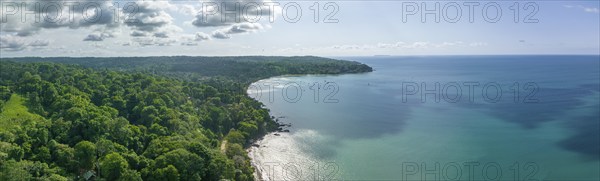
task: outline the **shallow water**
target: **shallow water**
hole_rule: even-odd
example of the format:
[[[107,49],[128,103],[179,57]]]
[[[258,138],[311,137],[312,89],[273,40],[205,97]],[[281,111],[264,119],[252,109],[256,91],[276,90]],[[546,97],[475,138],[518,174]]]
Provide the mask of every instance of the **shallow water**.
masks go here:
[[[248,90],[249,95],[264,103],[282,123],[292,123],[289,133],[270,134],[258,143],[262,146],[251,148],[251,156],[262,171],[263,178],[274,180],[315,180],[319,179],[366,180],[526,180],[530,178],[541,180],[599,180],[600,124],[599,88],[600,80],[600,61],[598,56],[434,56],[430,57],[367,57],[345,58],[365,63],[377,70],[371,73],[333,76],[317,75],[277,77],[256,82]]]

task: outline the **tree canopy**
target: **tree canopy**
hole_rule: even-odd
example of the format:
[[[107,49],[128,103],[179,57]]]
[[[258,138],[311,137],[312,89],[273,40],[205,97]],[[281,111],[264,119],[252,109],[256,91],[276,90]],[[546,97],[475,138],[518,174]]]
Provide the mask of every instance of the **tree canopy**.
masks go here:
[[[367,72],[372,68],[360,63],[313,57],[161,57],[141,58],[25,58],[0,60],[0,180],[83,180],[87,178],[97,180],[253,180],[253,171],[244,148],[253,140],[277,129],[277,125],[260,102],[248,97],[245,90],[252,81],[276,75],[322,73],[329,74]],[[221,153],[220,146],[226,139],[228,143],[225,151]]]

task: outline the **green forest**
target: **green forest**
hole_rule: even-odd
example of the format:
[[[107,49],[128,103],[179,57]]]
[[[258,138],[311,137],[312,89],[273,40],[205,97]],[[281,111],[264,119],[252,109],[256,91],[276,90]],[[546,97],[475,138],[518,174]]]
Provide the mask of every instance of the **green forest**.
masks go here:
[[[0,180],[162,180],[254,180],[252,166],[245,150],[254,141],[279,127],[262,104],[245,94],[249,84],[260,79],[287,74],[334,74],[372,72],[372,68],[360,63],[316,57],[133,57],[108,58],[4,58],[0,59]]]

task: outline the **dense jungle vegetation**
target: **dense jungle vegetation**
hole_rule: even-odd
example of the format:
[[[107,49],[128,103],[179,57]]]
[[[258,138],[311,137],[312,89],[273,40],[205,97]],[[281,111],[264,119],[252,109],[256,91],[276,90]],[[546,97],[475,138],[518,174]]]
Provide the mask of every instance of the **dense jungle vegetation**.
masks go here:
[[[244,148],[267,133],[276,130],[278,126],[261,103],[247,96],[246,89],[251,82],[268,77],[287,74],[333,74],[371,72],[371,68],[361,63],[316,57],[123,57],[115,58],[0,58],[0,180],[213,180],[253,180],[253,169]]]

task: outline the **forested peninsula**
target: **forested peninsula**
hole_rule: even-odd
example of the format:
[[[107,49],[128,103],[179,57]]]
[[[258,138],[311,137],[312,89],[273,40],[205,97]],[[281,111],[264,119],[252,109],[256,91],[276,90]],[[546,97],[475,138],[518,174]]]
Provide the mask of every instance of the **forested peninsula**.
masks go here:
[[[301,57],[263,57],[257,56],[235,57],[178,57],[50,58],[0,58],[0,180],[130,180],[253,180],[253,169],[244,148],[269,132],[276,130],[278,126],[263,105],[246,94],[246,90],[250,83],[265,78],[289,74],[338,74],[372,72],[372,67],[356,62],[309,56]]]

